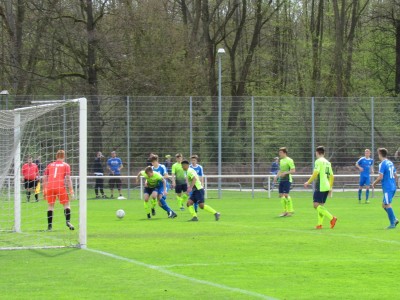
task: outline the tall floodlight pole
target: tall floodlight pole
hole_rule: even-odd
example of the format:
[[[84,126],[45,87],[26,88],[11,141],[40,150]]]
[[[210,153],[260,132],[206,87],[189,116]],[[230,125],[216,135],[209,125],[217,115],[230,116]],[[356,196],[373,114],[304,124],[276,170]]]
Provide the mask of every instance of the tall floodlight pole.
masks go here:
[[[221,85],[222,81],[222,73],[221,58],[224,53],[225,55],[225,51],[223,48],[219,48],[217,54],[218,52],[218,177],[218,197],[221,198],[221,186],[222,164],[222,89]]]

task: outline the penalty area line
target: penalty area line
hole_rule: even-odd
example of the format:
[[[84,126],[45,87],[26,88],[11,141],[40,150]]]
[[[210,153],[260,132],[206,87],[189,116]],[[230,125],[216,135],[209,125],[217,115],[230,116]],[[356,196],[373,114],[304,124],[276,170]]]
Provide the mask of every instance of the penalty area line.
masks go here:
[[[193,277],[188,276],[177,273],[171,271],[155,265],[147,264],[137,260],[128,258],[103,251],[89,248],[84,249],[88,251],[109,257],[119,260],[124,261],[140,266],[147,268],[175,277],[196,283],[198,283],[218,288],[223,289],[228,291],[240,293],[248,296],[252,296],[257,298],[269,300],[278,300],[272,297],[261,294],[254,292],[249,291],[220,284],[208,281],[197,279]]]

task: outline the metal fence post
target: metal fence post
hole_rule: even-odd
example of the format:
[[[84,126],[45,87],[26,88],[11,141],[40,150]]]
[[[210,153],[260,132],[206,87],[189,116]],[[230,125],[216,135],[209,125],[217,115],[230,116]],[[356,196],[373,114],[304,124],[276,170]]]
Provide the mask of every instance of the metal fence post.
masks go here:
[[[371,97],[371,149],[372,159],[374,159],[375,150],[374,133],[374,126],[375,128],[374,120],[375,122],[374,113],[374,97]],[[373,187],[371,196],[373,199],[374,195],[374,189]]]
[[[311,102],[311,111],[312,117],[311,115],[312,121],[312,129],[311,140],[312,138],[311,145],[312,163],[311,170],[313,170],[315,162],[315,99],[316,98],[312,97]]]
[[[189,149],[190,157],[192,156],[193,146],[193,112],[192,108],[193,108],[192,100],[192,96],[190,96],[189,101],[189,124],[190,130],[189,145]]]
[[[127,103],[127,137],[126,135],[127,141],[127,171],[129,177],[131,175],[130,166],[130,124],[130,98],[128,95],[126,99]],[[128,177],[127,189],[128,187],[128,193],[127,198],[130,199],[130,180]]]
[[[254,199],[254,189],[255,181],[254,183],[255,165],[255,149],[254,124],[254,96],[252,96],[251,99],[251,131],[252,133],[251,137],[252,151],[252,160],[251,164],[252,174],[252,199]]]

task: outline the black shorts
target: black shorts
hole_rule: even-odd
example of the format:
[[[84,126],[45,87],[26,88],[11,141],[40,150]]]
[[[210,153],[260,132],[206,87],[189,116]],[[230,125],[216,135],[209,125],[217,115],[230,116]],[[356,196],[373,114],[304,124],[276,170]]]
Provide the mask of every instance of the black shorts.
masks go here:
[[[327,199],[329,192],[330,191],[323,191],[325,192],[318,191],[314,191],[313,200],[313,202],[321,203],[325,203]]]
[[[205,195],[204,189],[196,190],[198,189],[194,190],[193,190],[190,196],[190,200],[191,200],[195,203],[204,203],[204,193]]]
[[[144,194],[152,195],[151,194],[156,190],[155,186],[154,188],[146,187],[144,189]]]
[[[288,194],[290,192],[291,182],[289,181],[280,181],[279,184],[279,193],[282,194]]]
[[[109,181],[109,185],[111,190],[112,189],[116,186],[119,190],[121,188],[122,184],[121,179],[119,178],[111,178]]]
[[[36,180],[29,180],[25,179],[24,182],[25,189],[29,189],[36,188],[38,181]]]
[[[175,193],[179,193],[178,194],[182,192],[187,192],[187,185],[186,183],[184,184],[177,184],[175,187]]]

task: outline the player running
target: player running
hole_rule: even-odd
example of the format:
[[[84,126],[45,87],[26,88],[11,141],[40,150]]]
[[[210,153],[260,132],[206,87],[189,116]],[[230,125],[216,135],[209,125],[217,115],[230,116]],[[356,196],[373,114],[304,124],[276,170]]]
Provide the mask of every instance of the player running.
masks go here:
[[[73,198],[74,194],[70,173],[70,165],[64,162],[65,156],[64,150],[58,150],[56,156],[56,161],[49,164],[46,168],[44,172],[42,183],[43,187],[44,196],[48,203],[47,219],[48,221],[48,231],[52,230],[53,218],[54,205],[57,197],[59,200],[60,204],[62,204],[64,208],[64,213],[66,221],[66,225],[70,230],[74,230],[74,226],[70,222],[71,216],[71,212],[68,194],[66,190],[66,184],[69,190],[69,193]]]
[[[337,221],[336,217],[332,216],[325,207],[324,205],[327,199],[328,195],[332,193],[334,178],[331,163],[324,157],[325,153],[325,148],[322,146],[318,146],[316,149],[316,154],[317,160],[315,161],[315,165],[314,170],[312,175],[308,181],[304,183],[304,187],[307,188],[309,184],[316,180],[315,188],[313,198],[313,203],[314,207],[317,211],[318,215],[318,221],[316,229],[322,229],[324,217],[327,217],[330,221],[330,227],[332,230],[335,226]]]
[[[158,195],[161,194],[164,196],[167,196],[166,181],[163,176],[159,173],[153,170],[152,166],[147,166],[146,168],[138,173],[136,181],[138,183],[141,175],[146,179],[147,183],[144,189],[144,206],[148,219],[151,219],[151,211],[150,207],[148,203],[150,196],[154,199],[157,199]],[[170,209],[165,200],[166,199],[161,197],[158,202],[160,206],[168,213],[168,218],[173,218],[177,217],[176,213]],[[162,188],[159,186],[162,185]]]
[[[166,183],[166,190],[168,193],[169,189],[169,185],[168,180],[169,176],[166,169],[165,165],[159,163],[159,159],[158,155],[154,154],[150,160],[151,162],[153,171],[160,173],[164,178]],[[163,194],[164,188],[162,183],[160,183],[158,189],[158,194],[157,199],[160,206],[163,207],[163,206],[169,208],[166,202],[166,197],[168,196]],[[155,213],[155,208],[153,205],[153,201],[152,204],[152,214],[154,217]],[[174,211],[172,216],[173,218],[177,216]],[[169,214],[169,210],[167,210],[169,217],[171,217]]]
[[[396,186],[397,179],[397,175],[396,170],[392,162],[387,159],[387,155],[388,151],[384,148],[378,148],[378,155],[381,162],[379,165],[379,175],[377,179],[373,182],[372,186],[375,187],[377,183],[382,182],[382,188],[384,196],[382,206],[386,212],[389,218],[390,224],[386,229],[394,229],[399,222],[395,215],[391,204],[396,191],[397,185]]]
[[[204,177],[203,167],[197,163],[199,159],[197,155],[192,155],[191,157],[191,161],[190,168],[194,169],[196,172],[203,187],[204,187]],[[194,208],[197,213],[198,210],[198,202],[194,203]]]
[[[291,186],[293,180],[291,175],[295,173],[295,165],[293,160],[287,154],[287,148],[282,146],[279,150],[280,164],[280,169],[278,173],[274,178],[273,185],[275,185],[279,177],[279,195],[283,209],[283,211],[280,217],[290,217],[294,213],[293,204],[292,200],[289,194]]]
[[[181,210],[185,210],[184,209],[183,203],[187,201],[188,197],[187,190],[187,183],[184,170],[183,171],[181,163],[183,159],[183,158],[182,154],[178,153],[175,157],[176,157],[176,161],[177,162],[172,165],[172,186],[175,190],[177,200],[179,209]]]
[[[190,197],[187,202],[188,209],[192,216],[192,219],[188,221],[198,221],[197,213],[192,205],[197,202],[200,208],[205,210],[210,213],[211,213],[215,216],[215,220],[218,221],[220,218],[220,213],[216,211],[210,206],[204,204],[204,189],[198,176],[195,170],[189,167],[189,163],[186,159],[181,163],[183,170],[184,170],[188,180],[188,192],[191,192]]]
[[[360,158],[356,163],[356,167],[359,169],[360,173],[358,196],[359,203],[361,204],[362,194],[362,189],[365,185],[366,193],[366,198],[365,203],[368,204],[369,202],[369,198],[370,178],[370,174],[374,174],[374,170],[373,168],[374,160],[369,156],[371,156],[371,152],[369,149],[365,149],[365,156]]]

